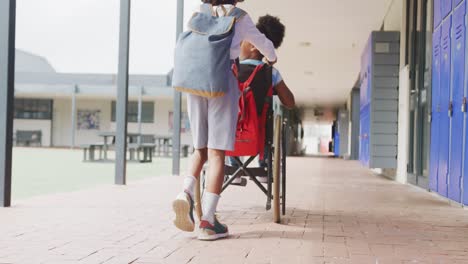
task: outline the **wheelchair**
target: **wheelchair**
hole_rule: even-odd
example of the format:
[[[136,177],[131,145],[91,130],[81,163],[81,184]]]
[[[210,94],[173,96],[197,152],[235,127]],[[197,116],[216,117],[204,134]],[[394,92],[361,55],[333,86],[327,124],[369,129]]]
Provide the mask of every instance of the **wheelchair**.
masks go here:
[[[257,134],[257,140],[264,140],[264,154],[262,155],[258,150],[247,153],[244,150],[242,156],[248,158],[243,162],[237,155],[230,155],[234,160],[236,164],[225,165],[225,177],[222,189],[223,193],[230,186],[234,185],[239,186],[246,186],[248,180],[254,183],[266,196],[266,203],[265,207],[267,211],[273,209],[273,221],[276,223],[281,223],[281,215],[286,215],[286,160],[287,140],[286,135],[287,123],[287,119],[282,116],[280,103],[276,96],[272,94],[269,96],[265,96],[263,100],[257,100],[268,106],[265,106],[266,116],[263,121],[258,125],[266,127],[262,130],[265,135]],[[204,168],[200,179],[197,183],[195,195],[195,211],[200,219],[202,215],[201,200],[205,188],[206,174],[206,168]],[[260,161],[263,155],[262,164],[257,166],[252,166],[257,157]],[[240,178],[240,183],[234,183],[239,181]],[[236,153],[237,147],[234,153]]]

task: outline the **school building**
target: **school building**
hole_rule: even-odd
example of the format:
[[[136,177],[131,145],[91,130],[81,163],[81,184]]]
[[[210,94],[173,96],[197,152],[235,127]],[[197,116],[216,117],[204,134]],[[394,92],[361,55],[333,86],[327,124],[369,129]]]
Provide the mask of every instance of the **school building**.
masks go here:
[[[99,136],[99,132],[106,132],[115,131],[116,75],[108,74],[69,74],[56,72],[47,59],[40,56],[17,50],[16,55],[16,70],[14,134],[16,145],[28,144],[45,147],[78,147],[83,144],[89,144],[104,141]],[[173,91],[170,87],[170,74],[149,76],[143,75],[135,75],[130,77],[129,92],[128,119],[129,124],[128,129],[129,133],[169,136],[172,134]],[[190,129],[184,102],[183,113],[181,143],[189,145],[191,141]],[[36,133],[37,142],[20,142],[26,138],[23,134]]]

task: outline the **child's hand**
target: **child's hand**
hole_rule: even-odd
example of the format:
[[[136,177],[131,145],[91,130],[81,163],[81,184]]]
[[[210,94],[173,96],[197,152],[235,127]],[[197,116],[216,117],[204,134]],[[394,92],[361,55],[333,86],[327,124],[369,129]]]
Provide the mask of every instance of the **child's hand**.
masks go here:
[[[278,60],[277,59],[274,61],[270,61],[266,59],[268,65],[271,66],[272,66],[277,63]]]

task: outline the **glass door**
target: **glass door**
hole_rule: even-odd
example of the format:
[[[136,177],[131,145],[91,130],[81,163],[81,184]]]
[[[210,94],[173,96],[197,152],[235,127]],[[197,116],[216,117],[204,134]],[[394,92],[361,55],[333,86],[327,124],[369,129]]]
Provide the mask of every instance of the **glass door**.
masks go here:
[[[408,2],[408,28],[409,32],[408,49],[408,61],[411,70],[410,75],[411,80],[410,113],[410,142],[408,168],[409,178],[409,182],[424,188],[428,188],[429,167],[430,125],[431,94],[432,36],[432,1],[426,0],[417,0]]]

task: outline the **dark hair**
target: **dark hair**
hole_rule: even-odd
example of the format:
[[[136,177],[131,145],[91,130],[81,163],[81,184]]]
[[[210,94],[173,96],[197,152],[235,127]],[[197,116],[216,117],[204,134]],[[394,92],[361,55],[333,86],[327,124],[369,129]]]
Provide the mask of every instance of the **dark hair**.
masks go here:
[[[211,4],[215,6],[220,5],[229,4],[233,5],[237,3],[239,1],[235,0],[202,0],[203,3],[206,3]]]
[[[284,24],[282,24],[279,18],[270,15],[266,15],[261,17],[260,16],[258,23],[257,22],[257,27],[261,33],[263,33],[273,44],[275,48],[279,48],[283,42],[283,40],[285,36],[285,31],[286,29]]]

